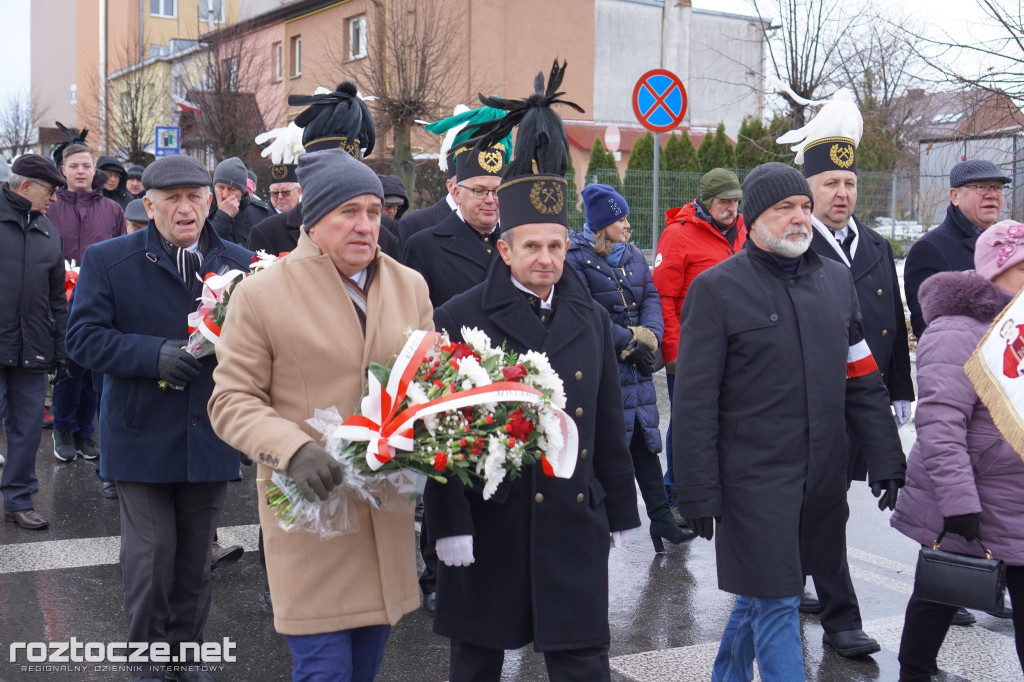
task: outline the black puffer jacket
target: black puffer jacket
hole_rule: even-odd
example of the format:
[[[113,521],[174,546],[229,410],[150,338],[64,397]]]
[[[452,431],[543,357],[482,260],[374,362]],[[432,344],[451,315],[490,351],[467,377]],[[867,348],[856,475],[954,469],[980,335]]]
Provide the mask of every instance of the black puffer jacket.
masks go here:
[[[248,244],[251,228],[274,213],[268,204],[246,193],[240,200],[238,214],[233,218],[222,210],[215,210],[211,212],[210,221],[218,234],[224,240],[238,244],[244,247]]]
[[[26,199],[15,194],[5,185],[0,193],[0,366],[47,371],[56,359],[67,359],[64,341],[67,318],[65,288],[65,271],[62,240],[59,232],[44,215],[30,211],[31,205]]]

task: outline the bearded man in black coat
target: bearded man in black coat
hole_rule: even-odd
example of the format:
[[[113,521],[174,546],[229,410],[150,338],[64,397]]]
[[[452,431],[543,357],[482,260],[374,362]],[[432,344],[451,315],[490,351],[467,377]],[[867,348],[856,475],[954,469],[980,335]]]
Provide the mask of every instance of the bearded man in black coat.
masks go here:
[[[804,679],[798,608],[806,574],[838,574],[845,547],[847,473],[846,428],[850,425],[866,454],[869,479],[882,508],[893,508],[905,472],[905,461],[884,386],[864,336],[856,290],[847,267],[807,250],[811,241],[811,192],[804,177],[792,167],[772,162],[755,168],[743,182],[744,214],[750,237],[742,252],[697,276],[690,288],[682,312],[679,359],[673,407],[675,468],[691,475],[675,489],[679,505],[691,528],[710,541],[717,525],[716,553],[720,589],[739,595],[715,662],[715,678],[727,679],[729,671],[744,671],[751,680],[754,657],[765,679]]]

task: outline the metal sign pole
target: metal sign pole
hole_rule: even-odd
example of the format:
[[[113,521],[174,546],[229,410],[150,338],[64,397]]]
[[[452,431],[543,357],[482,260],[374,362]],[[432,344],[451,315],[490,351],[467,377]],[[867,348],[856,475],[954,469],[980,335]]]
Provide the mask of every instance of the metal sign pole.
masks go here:
[[[659,176],[660,152],[659,133],[655,132],[653,135],[654,140],[653,161],[653,209],[652,232],[652,243],[651,247],[653,252],[657,251],[658,238],[659,234]]]

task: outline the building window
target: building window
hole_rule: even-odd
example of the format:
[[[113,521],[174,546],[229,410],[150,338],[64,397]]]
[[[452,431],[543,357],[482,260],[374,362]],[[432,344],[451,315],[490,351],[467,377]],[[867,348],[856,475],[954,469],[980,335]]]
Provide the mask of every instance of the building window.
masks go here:
[[[239,60],[238,57],[231,57],[223,61],[224,84],[229,91],[236,91],[238,87]]]
[[[70,89],[70,104],[77,104],[77,84],[71,84]]]
[[[349,59],[359,59],[366,56],[366,15],[360,15],[349,20]]]
[[[155,16],[175,18],[177,14],[176,0],[150,0],[150,11],[151,15]]]
[[[123,121],[126,123],[130,123],[134,120],[133,103],[132,98],[130,93],[122,93],[122,109]]]
[[[274,47],[275,80],[279,82],[282,80],[283,74],[283,46],[281,42],[276,42],[273,47]]]
[[[224,0],[202,0],[200,6],[202,15],[200,19],[204,21],[211,19],[215,22],[220,23],[224,23],[226,18],[225,15],[225,4]]]
[[[301,36],[295,36],[291,38],[290,47],[290,53],[291,61],[289,75],[292,79],[301,75]]]

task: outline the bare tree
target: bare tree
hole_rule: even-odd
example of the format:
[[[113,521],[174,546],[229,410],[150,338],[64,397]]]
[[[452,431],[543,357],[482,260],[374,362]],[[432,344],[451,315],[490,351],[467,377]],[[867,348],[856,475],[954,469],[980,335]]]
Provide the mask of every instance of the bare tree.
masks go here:
[[[254,138],[266,129],[265,120],[277,120],[279,112],[262,110],[258,94],[262,85],[272,71],[271,59],[267,50],[260,49],[254,38],[236,25],[225,28],[201,38],[204,49],[197,53],[191,65],[183,71],[186,84],[186,99],[197,107],[198,112],[182,121],[182,142],[188,146],[208,150],[217,162],[234,155],[250,162],[256,161]],[[264,101],[262,109],[268,106]]]
[[[971,88],[979,88],[995,93],[1006,94],[1019,107],[1024,105],[1024,15],[1020,2],[989,0],[975,0],[980,13],[968,23],[957,23],[955,32],[934,25],[935,34],[925,35],[924,31],[902,27],[908,41],[916,45],[916,53],[935,73],[939,82]]]
[[[837,50],[849,40],[855,24],[851,18],[843,13],[846,4],[841,0],[751,0],[764,34],[768,49],[770,75],[780,81],[801,98],[809,100],[819,99],[830,94],[829,84],[834,81],[837,71]],[[789,108],[788,115],[792,120],[794,128],[803,126],[806,121],[806,106],[787,93],[781,93]]]
[[[344,54],[338,54],[337,47],[326,50],[333,65],[332,75],[341,75],[350,70],[362,91],[377,98],[368,103],[375,114],[377,140],[386,140],[390,133],[393,140],[393,172],[399,175],[411,193],[415,187],[416,169],[412,159],[412,131],[418,127],[417,120],[433,120],[445,115],[457,95],[462,81],[463,22],[457,4],[443,0],[370,0],[367,21],[368,45],[363,58],[352,62],[352,45],[346,44]],[[351,38],[351,33],[346,30],[343,34]]]
[[[39,125],[46,115],[46,110],[28,90],[20,90],[9,95],[6,101],[0,105],[0,149],[12,158],[32,150],[37,138]]]

